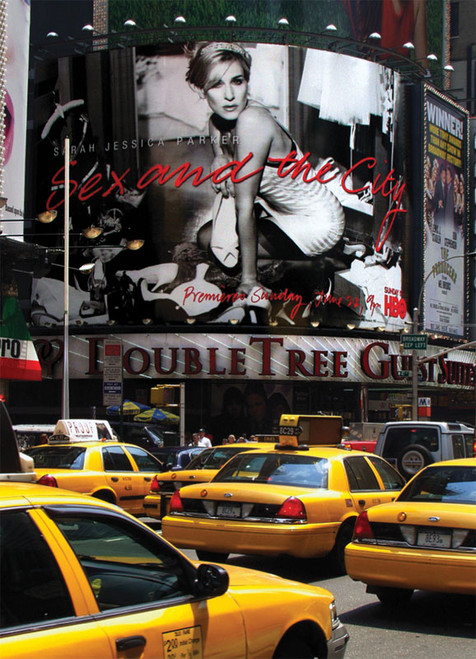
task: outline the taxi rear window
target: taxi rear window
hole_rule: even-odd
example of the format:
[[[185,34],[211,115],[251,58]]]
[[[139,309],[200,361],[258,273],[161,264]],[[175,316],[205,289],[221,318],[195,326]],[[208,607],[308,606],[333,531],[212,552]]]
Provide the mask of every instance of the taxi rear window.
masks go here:
[[[86,447],[70,446],[41,446],[28,449],[24,452],[33,458],[35,468],[52,468],[79,469],[83,469]]]
[[[255,482],[309,488],[328,488],[328,460],[309,456],[281,454],[257,454],[241,454],[235,457],[224,467],[220,471],[212,481],[217,482]]]
[[[422,501],[476,504],[476,468],[470,466],[454,467],[443,466],[439,467],[434,466],[421,472],[402,492],[398,498],[399,501]]]
[[[187,468],[188,470],[197,469],[219,469],[232,457],[237,453],[239,453],[249,449],[246,447],[232,447],[234,448],[225,447],[221,448],[212,449],[208,452],[204,452],[194,458],[189,464]],[[253,445],[249,448],[252,449]]]

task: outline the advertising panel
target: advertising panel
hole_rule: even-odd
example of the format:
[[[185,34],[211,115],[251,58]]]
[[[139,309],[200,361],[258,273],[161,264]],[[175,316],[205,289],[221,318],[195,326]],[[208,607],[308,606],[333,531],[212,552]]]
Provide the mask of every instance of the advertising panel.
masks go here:
[[[425,190],[424,227],[424,284],[423,293],[424,329],[456,337],[463,337],[465,333],[465,263],[464,256],[466,241],[468,200],[467,196],[468,152],[468,114],[463,108],[429,87],[425,87],[424,102],[424,186]]]
[[[258,43],[206,42],[187,47],[172,44],[98,52],[37,68],[37,208],[64,211],[63,137],[71,137],[70,188],[72,267],[91,261],[95,266],[88,278],[73,272],[69,320],[75,324],[163,325],[180,323],[401,329],[409,319],[404,271],[409,258],[405,229],[410,220],[403,165],[402,94],[399,75],[377,63],[332,52]],[[32,321],[36,326],[62,324],[62,273],[52,268],[46,277],[34,281]],[[45,237],[56,248],[61,263],[61,237]]]
[[[26,124],[28,69],[28,54],[30,15],[30,3],[26,0],[9,0],[6,4],[2,3],[6,9],[6,16],[2,16],[3,27],[6,31],[6,69],[3,112],[4,116],[3,125],[4,134],[3,153],[3,169],[1,193],[7,200],[1,215],[9,221],[0,226],[1,232],[11,236],[23,236]]]

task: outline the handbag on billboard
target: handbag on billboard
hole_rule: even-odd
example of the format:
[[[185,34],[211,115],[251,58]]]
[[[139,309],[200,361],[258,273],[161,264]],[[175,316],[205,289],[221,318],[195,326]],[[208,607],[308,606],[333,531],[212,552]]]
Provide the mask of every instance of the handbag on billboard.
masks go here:
[[[233,268],[237,265],[239,257],[239,245],[238,236],[236,230],[236,215],[234,198],[230,196],[226,198],[220,193],[218,193],[212,211],[213,215],[210,248],[216,259],[223,265],[228,268]]]

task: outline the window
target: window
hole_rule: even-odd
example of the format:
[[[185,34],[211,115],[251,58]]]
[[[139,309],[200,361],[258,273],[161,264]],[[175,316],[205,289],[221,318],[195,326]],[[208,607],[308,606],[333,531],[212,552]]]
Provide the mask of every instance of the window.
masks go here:
[[[121,447],[110,446],[102,448],[103,463],[105,471],[133,471],[133,467],[129,459]]]
[[[459,13],[460,7],[458,2],[452,1],[450,7],[450,36],[455,37],[459,36],[460,32],[459,25]]]
[[[407,446],[416,444],[425,447],[431,452],[436,452],[439,448],[438,429],[429,427],[425,428],[419,427],[401,427],[397,428],[390,428],[388,431],[383,453],[383,457],[397,457]]]
[[[467,457],[473,457],[473,438],[470,434],[465,435],[461,434],[453,434],[451,436],[453,447],[453,453],[455,459]]]
[[[122,520],[108,516],[85,514],[66,514],[50,511],[56,523],[72,547],[86,574],[99,607],[101,611],[125,607],[151,604],[189,595],[190,589],[186,566],[180,559],[180,555],[156,538],[149,535],[133,525]]]
[[[369,455],[368,458],[379,474],[383,482],[385,489],[392,490],[399,490],[404,486],[405,482],[398,472],[396,470],[383,460],[379,459],[378,457]]]
[[[439,467],[435,466],[424,470],[404,489],[397,501],[436,501],[476,505],[476,467],[449,467],[445,466]]]
[[[86,449],[81,447],[67,446],[50,446],[44,447],[40,446],[35,448],[27,449],[25,452],[34,459],[35,468],[51,468],[74,469],[79,470],[83,469]]]
[[[37,527],[25,511],[4,512],[0,517],[0,573],[1,577],[0,626],[3,629],[20,625],[29,625],[74,616],[75,612],[65,583],[54,556]]]
[[[310,457],[303,455],[269,454],[258,453],[241,454],[233,458],[227,465],[223,467],[213,480],[213,482],[244,482],[248,481],[311,488],[328,488],[328,463],[327,459]]]
[[[373,490],[380,490],[378,482],[369,464],[363,456],[344,458],[344,464],[349,483],[350,491]]]
[[[154,457],[149,454],[144,450],[138,447],[128,446],[127,449],[132,456],[135,461],[139,471],[151,472],[155,472],[160,471],[162,466]]]

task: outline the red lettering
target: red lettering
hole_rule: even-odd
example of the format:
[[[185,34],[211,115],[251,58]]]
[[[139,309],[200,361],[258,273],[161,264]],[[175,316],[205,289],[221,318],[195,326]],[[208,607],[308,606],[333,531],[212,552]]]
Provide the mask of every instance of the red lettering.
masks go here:
[[[239,369],[239,365],[243,365],[245,361],[245,354],[241,357],[240,353],[245,353],[245,351],[245,350],[238,348],[228,348],[231,354],[230,375],[246,375],[246,367],[242,370]]]
[[[380,367],[380,372],[372,370],[370,362],[370,354],[373,349],[377,347],[381,348],[384,354],[388,355],[388,344],[381,342],[374,342],[365,347],[361,354],[361,368],[366,376],[372,379],[380,380],[388,378],[389,374],[389,363],[382,360],[379,361]]]
[[[271,348],[272,344],[276,343],[279,345],[283,346],[283,339],[279,338],[272,338],[250,337],[250,345],[257,343],[262,343],[263,350],[262,351],[262,369],[260,375],[264,375],[269,376],[276,375],[271,370]]]
[[[347,365],[347,360],[346,362],[347,355],[347,351],[336,351],[333,353],[334,357],[334,367],[333,376],[335,377],[348,378],[348,372],[346,371]]]
[[[54,339],[59,349],[54,353],[53,346],[53,341],[45,339],[34,339],[34,345],[42,368],[46,367],[46,372],[49,377],[53,377],[53,366],[63,358],[64,344],[62,340],[58,339]]]
[[[321,369],[323,368],[327,368],[327,360],[322,357],[327,356],[328,352],[326,351],[312,351],[313,357],[313,375],[319,377],[328,377],[329,374],[328,371],[323,372]]]
[[[123,361],[125,370],[130,374],[138,375],[144,373],[150,366],[150,358],[149,354],[145,349],[141,348],[131,348],[125,352]],[[133,357],[136,352],[141,357],[142,363],[138,368],[134,368],[132,362],[138,359],[137,357]]]
[[[209,374],[212,375],[223,375],[226,373],[226,369],[217,370],[216,364],[216,360],[218,348],[207,348],[208,351],[210,356],[210,365]]]
[[[198,349],[194,348],[184,348],[184,375],[192,375],[200,373],[202,370],[202,365],[200,359],[200,353]]]
[[[265,167],[260,167],[250,173],[239,178],[237,176],[240,171],[244,165],[248,163],[253,156],[251,152],[240,162],[235,160],[236,167],[232,170],[230,178],[233,183],[239,183],[249,178],[262,171]]]
[[[303,351],[295,349],[287,350],[289,359],[289,366],[287,376],[296,376],[298,370],[302,375],[310,377],[313,374],[304,367],[303,363],[306,357],[306,353]]]
[[[48,210],[53,210],[58,208],[64,204],[64,199],[65,195],[64,190],[54,190],[48,199],[46,206]],[[65,180],[58,178],[64,171],[66,167],[63,166],[53,175],[52,180],[52,185],[62,185],[64,186]],[[70,178],[70,186],[72,186],[72,190],[70,189],[69,195],[70,197],[74,194],[78,187],[78,183],[73,179]],[[58,193],[61,197],[59,202],[53,205],[53,199]],[[71,161],[70,166],[74,166],[77,161]]]
[[[379,252],[383,246],[390,232],[394,222],[397,213],[407,213],[408,210],[397,208],[387,212],[387,213],[383,219],[380,227],[375,246],[375,251]],[[385,234],[381,240],[381,234],[385,229]],[[384,228],[388,221],[388,225],[386,229]],[[386,219],[390,217],[390,221]]]
[[[85,373],[88,375],[102,375],[102,371],[97,367],[98,361],[98,353],[99,345],[103,342],[103,338],[89,337],[87,340],[89,345],[88,354],[88,371]]]
[[[368,185],[366,185],[361,188],[357,188],[355,189],[346,187],[346,183],[347,177],[351,175],[359,166],[366,162],[368,163],[366,168],[371,169],[375,167],[377,160],[373,157],[367,157],[358,162],[349,169],[344,173],[341,182],[342,187],[348,194],[356,194],[364,191],[368,189]]]
[[[85,201],[101,191],[101,188],[98,188],[91,190],[96,184],[99,184],[102,178],[102,174],[98,173],[93,176],[83,185],[78,194],[78,199],[81,201]]]
[[[154,165],[142,175],[137,184],[137,189],[142,190],[146,188],[163,175],[167,173],[170,168],[167,164],[165,167],[161,165]]]
[[[111,177],[113,180],[113,184],[104,192],[102,196],[106,197],[118,186],[118,194],[123,196],[124,192],[124,186],[122,185],[122,181],[125,177],[130,171],[128,168],[119,178],[112,169],[111,171]]]
[[[172,374],[176,370],[177,360],[177,356],[178,348],[170,348],[170,367],[167,369],[163,368],[162,363],[162,354],[163,348],[153,348],[154,360],[154,367],[157,373],[161,375],[168,375]]]

